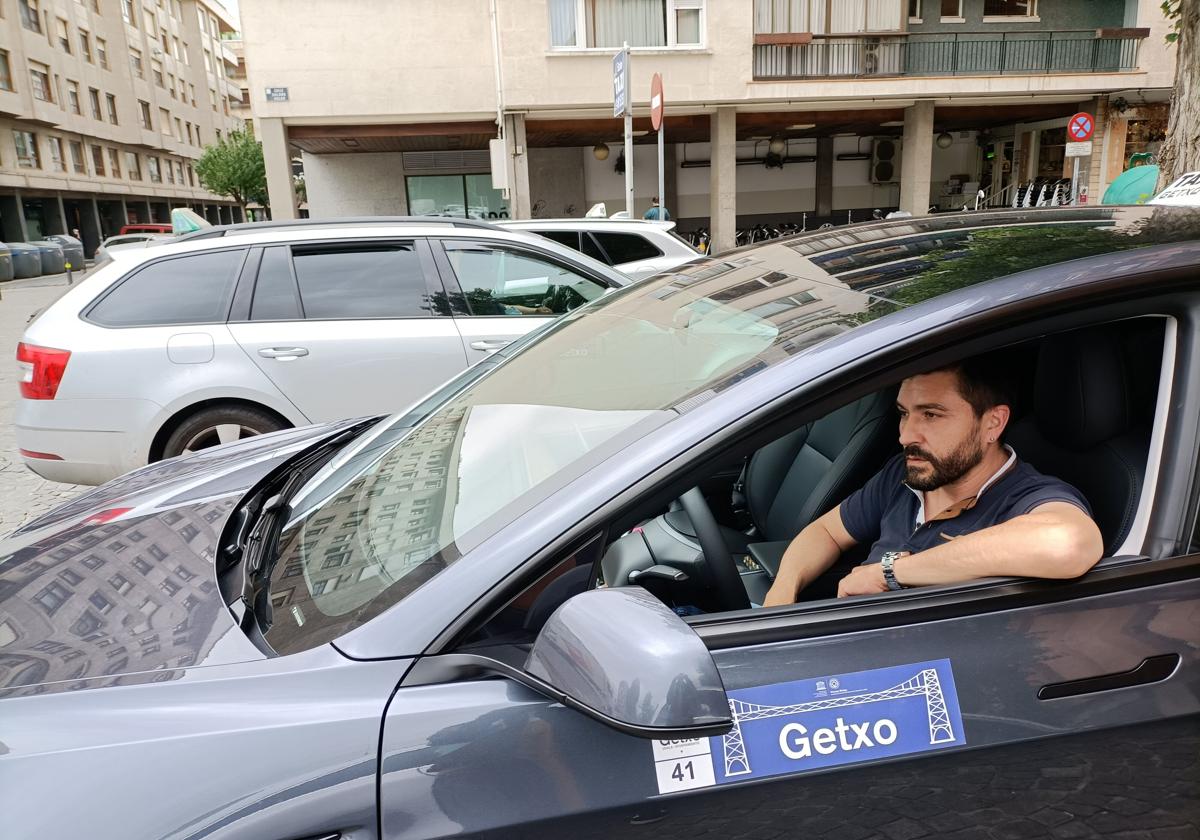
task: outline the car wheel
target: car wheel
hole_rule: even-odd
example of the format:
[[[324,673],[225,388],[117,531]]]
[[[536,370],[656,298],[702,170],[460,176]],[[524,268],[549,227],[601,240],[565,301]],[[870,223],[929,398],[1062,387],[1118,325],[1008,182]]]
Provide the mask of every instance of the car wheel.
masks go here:
[[[226,406],[205,409],[185,419],[171,434],[164,445],[162,456],[164,459],[192,453],[218,445],[286,428],[287,424],[274,415],[255,408],[238,406]]]

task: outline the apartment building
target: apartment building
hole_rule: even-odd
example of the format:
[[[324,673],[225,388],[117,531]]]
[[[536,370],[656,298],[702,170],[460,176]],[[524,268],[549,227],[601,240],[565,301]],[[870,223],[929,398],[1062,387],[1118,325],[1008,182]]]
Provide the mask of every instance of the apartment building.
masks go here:
[[[1123,170],[1132,144],[1152,142],[1173,82],[1174,54],[1157,0],[512,0],[409,0],[400,16],[387,0],[310,0],[301,15],[288,14],[288,0],[256,0],[242,9],[250,105],[265,152],[273,213],[277,219],[294,214],[291,160],[303,157],[309,214],[437,213],[519,217],[578,216],[602,200],[610,212],[625,208],[623,122],[613,117],[612,54],[630,44],[635,144],[632,159],[638,215],[657,191],[656,138],[649,121],[650,77],[660,73],[665,88],[665,203],[684,231],[707,226],[718,249],[733,246],[738,227],[786,222],[809,226],[869,218],[872,210],[900,208],[916,214],[976,204],[1007,205],[1030,183],[1061,185],[1074,174],[1074,159],[1067,158],[1067,121],[1075,112],[1089,112],[1096,122],[1091,154],[1080,159],[1080,200],[1097,202],[1108,182]],[[487,141],[504,138],[506,191],[495,188]]]
[[[170,208],[187,205],[216,223],[240,220],[240,210],[228,200],[202,189],[193,167],[205,147],[243,124],[233,104],[241,100],[241,90],[231,79],[238,63],[226,40],[237,31],[236,22],[216,0],[0,0],[0,241],[27,241],[79,229],[89,256],[102,239],[117,232],[126,223],[169,220]]]

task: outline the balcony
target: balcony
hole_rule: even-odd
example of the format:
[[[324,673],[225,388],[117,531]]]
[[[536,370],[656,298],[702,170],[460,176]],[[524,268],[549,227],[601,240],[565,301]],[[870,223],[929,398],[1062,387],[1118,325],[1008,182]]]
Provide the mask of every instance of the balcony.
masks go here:
[[[1150,34],[1148,29],[1103,29],[1099,30],[968,33],[933,33],[848,37],[833,37],[803,33],[756,35],[753,55],[755,80],[789,80],[817,78],[982,75],[1074,74],[1131,72],[1137,69],[1140,43]]]

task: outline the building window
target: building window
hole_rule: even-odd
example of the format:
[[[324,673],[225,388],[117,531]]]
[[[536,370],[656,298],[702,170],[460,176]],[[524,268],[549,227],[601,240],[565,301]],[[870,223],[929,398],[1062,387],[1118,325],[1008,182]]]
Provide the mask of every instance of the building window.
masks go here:
[[[90,146],[94,172],[96,176],[105,176],[105,167],[103,153],[103,149],[99,146],[94,145]]]
[[[165,87],[165,82],[162,64],[156,60],[152,60],[151,65],[152,75],[156,84],[160,87]]]
[[[189,542],[199,534],[199,530],[194,526],[190,524],[186,524],[180,529],[179,533],[183,540]]]
[[[175,128],[175,137],[182,141],[183,137],[183,127],[182,120],[177,117],[174,118]]]
[[[79,38],[80,52],[83,58],[89,63],[93,63],[93,58],[89,33],[84,30],[79,30]]]
[[[66,20],[60,18],[56,20],[56,26],[57,38],[61,48],[68,54],[72,54],[68,23]]]
[[[27,29],[36,33],[41,34],[42,30],[38,5],[38,0],[18,0],[18,4],[22,25]]]
[[[40,169],[41,167],[36,135],[26,131],[14,130],[13,135],[17,158],[18,167]]]
[[[160,109],[160,131],[166,136],[171,137],[171,120],[169,112],[165,109]]]
[[[962,0],[941,0],[941,5],[940,16],[944,19],[949,19],[958,20],[962,18]]]
[[[183,166],[180,161],[176,161],[175,164],[177,178],[176,179],[178,184],[182,186],[184,182]]]
[[[921,21],[921,4],[922,0],[908,0],[908,16],[911,21]]]
[[[86,166],[82,142],[78,141],[69,141],[69,145],[73,172],[81,174],[86,174]]]
[[[159,159],[153,156],[147,156],[147,169],[149,180],[154,183],[162,183],[162,178]]]
[[[1035,17],[1037,13],[1037,0],[984,0],[984,17]]]
[[[204,65],[207,72],[211,74],[213,70],[211,53],[208,49],[204,49],[203,52]]]
[[[181,41],[176,37],[172,37],[172,47],[171,54],[177,61],[181,59],[182,52],[181,49]]]
[[[215,89],[210,89],[210,101],[212,109],[215,113],[218,109],[217,100],[217,95]]]
[[[72,595],[71,589],[54,580],[34,596],[33,600],[39,604],[48,615],[53,615]]]
[[[148,102],[139,100],[141,127],[147,130],[152,130],[152,124],[150,106]]]
[[[97,120],[101,120],[102,116],[99,90],[95,88],[89,88],[89,96],[93,118]]]
[[[112,608],[112,604],[98,591],[92,594],[89,598],[89,602],[102,614],[106,613]]]
[[[137,29],[136,17],[133,0],[121,0],[122,12],[122,17],[124,22]]]
[[[197,106],[196,92],[195,85],[191,83],[188,84],[190,97],[189,98],[191,103],[193,107]]]
[[[14,90],[11,72],[11,66],[8,51],[0,49],[0,89],[10,91]]]
[[[176,85],[176,80],[174,74],[167,74],[167,81],[168,79],[167,87],[169,94],[173,99],[177,98]]]
[[[96,39],[97,58],[100,67],[105,70],[109,69],[109,66],[106,41],[100,37]]]
[[[704,20],[705,0],[550,0],[551,46],[559,47],[619,49],[626,40],[633,47],[700,46],[704,43]]]
[[[79,85],[76,81],[67,80],[67,91],[69,110],[76,115],[82,114],[79,92]]]
[[[34,98],[48,102],[54,102],[53,94],[49,74],[49,68],[45,65],[30,62],[30,71],[32,90]]]
[[[129,180],[142,180],[139,160],[137,154],[133,152],[126,152],[126,169]]]
[[[115,125],[119,124],[117,112],[117,108],[115,96],[112,94],[105,94],[109,121]]]
[[[52,171],[63,172],[67,171],[63,152],[63,146],[60,138],[52,136],[48,138],[48,142],[52,167]]]
[[[139,50],[130,48],[130,63],[135,75],[140,78],[144,78],[144,70],[142,54]]]
[[[163,163],[166,179],[169,184],[174,184],[175,182],[174,171],[171,160],[165,160]]]
[[[108,151],[109,155],[110,170],[112,178],[121,178],[121,170],[119,153],[117,149],[110,147]]]

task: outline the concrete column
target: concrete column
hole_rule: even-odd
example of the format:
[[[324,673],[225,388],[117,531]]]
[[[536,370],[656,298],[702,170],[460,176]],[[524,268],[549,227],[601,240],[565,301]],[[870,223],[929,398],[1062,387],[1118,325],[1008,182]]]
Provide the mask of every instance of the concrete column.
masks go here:
[[[43,203],[47,206],[45,235],[69,234],[69,227],[67,222],[65,206],[61,195],[56,195]]]
[[[280,220],[286,220],[299,218],[292,176],[292,168],[288,148],[287,127],[280,118],[259,118],[257,122],[262,145],[267,178],[269,198],[272,218]]]
[[[119,199],[120,209],[120,218],[117,227],[117,232],[119,234],[120,228],[129,222],[129,208],[127,203],[123,197]]]
[[[736,247],[736,110],[730,106],[716,109],[710,118],[710,253],[719,254]]]
[[[153,213],[151,203],[147,198],[138,202],[137,202],[141,216],[143,222],[153,222]]]
[[[815,206],[815,214],[822,219],[831,216],[833,212],[834,139],[830,137],[819,137],[817,141],[817,154],[815,184],[816,199]]]
[[[80,231],[85,254],[88,258],[92,257],[103,239],[99,209],[95,198],[88,198],[80,201]]]
[[[0,195],[0,241],[15,242],[28,242],[28,233],[25,221],[22,198],[19,192],[15,192],[12,196]]]
[[[531,219],[531,208],[526,138],[525,117],[519,113],[504,116],[506,155],[508,170],[509,196],[509,213],[513,219]]]
[[[916,216],[925,215],[930,207],[932,167],[932,152],[934,140],[934,103],[930,100],[922,100],[905,109],[902,156],[900,197],[899,208]]]
[[[677,146],[670,141],[670,134],[668,133],[666,139],[664,151],[664,196],[660,197],[664,202],[668,212],[673,220],[679,218],[678,181],[679,166],[677,156]]]

